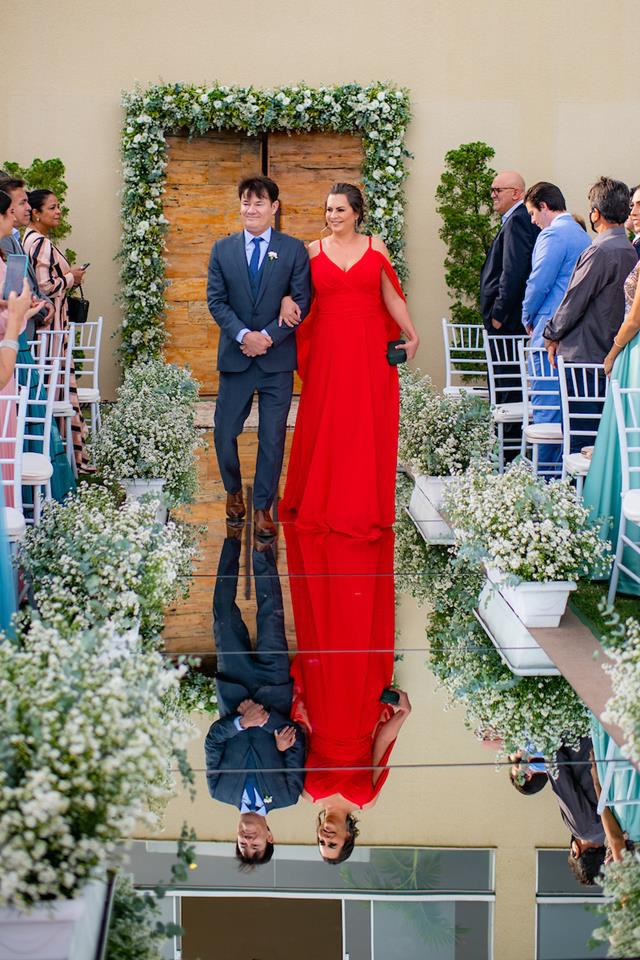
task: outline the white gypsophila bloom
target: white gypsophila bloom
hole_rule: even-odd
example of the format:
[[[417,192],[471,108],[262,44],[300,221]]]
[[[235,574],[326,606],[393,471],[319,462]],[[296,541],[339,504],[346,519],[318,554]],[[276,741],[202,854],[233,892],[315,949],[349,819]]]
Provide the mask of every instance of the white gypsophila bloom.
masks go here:
[[[0,878],[0,904],[22,909],[46,899],[71,897],[107,860],[138,819],[151,824],[152,811],[158,811],[175,789],[172,766],[183,763],[185,746],[191,730],[183,715],[162,706],[178,683],[178,677],[159,653],[127,649],[117,658],[117,626],[110,625],[91,631],[66,635],[35,621],[27,632],[14,640],[3,638],[0,644],[0,697],[5,762],[0,774],[0,847],[3,853],[3,869]]]

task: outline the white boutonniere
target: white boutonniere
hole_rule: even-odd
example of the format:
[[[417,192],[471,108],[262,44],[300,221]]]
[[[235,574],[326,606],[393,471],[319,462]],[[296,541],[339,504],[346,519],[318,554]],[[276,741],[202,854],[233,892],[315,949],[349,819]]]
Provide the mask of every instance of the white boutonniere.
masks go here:
[[[275,251],[268,251],[267,255],[269,260],[273,262],[278,260],[278,253]]]
[[[266,804],[270,804],[274,801],[273,800],[272,796],[268,795],[263,798],[263,801],[266,806]]]

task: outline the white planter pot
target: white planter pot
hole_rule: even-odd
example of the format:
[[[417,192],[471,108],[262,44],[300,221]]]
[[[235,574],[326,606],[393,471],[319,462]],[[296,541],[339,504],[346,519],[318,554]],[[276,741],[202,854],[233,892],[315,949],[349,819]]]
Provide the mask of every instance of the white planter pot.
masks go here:
[[[502,595],[491,582],[486,581],[479,598],[476,616],[485,631],[493,643],[498,653],[511,672],[520,676],[538,676],[559,675],[560,672]]]
[[[447,483],[451,481],[452,477],[434,477],[417,474],[414,478],[414,488],[409,504],[408,511],[414,522],[427,543],[434,544],[449,544],[453,542],[453,535],[450,527],[441,514],[443,508],[444,490]]]
[[[487,577],[498,587],[500,593],[526,627],[558,627],[561,619],[565,612],[570,592],[576,589],[577,583],[570,581],[523,582],[513,586],[505,583],[506,577],[504,573],[491,565],[486,565]]]
[[[121,480],[120,484],[125,492],[127,501],[135,501],[139,500],[144,496],[150,494],[158,496],[162,496],[165,480],[163,479],[156,479],[146,480],[138,478],[131,478],[133,479]],[[161,503],[156,512],[156,520],[160,523],[165,523],[167,519],[168,513],[167,508]]]
[[[93,960],[97,949],[105,906],[107,886],[105,882],[96,880],[89,883],[78,897],[72,900],[56,901],[37,906],[28,914],[8,908],[0,908],[0,960]]]

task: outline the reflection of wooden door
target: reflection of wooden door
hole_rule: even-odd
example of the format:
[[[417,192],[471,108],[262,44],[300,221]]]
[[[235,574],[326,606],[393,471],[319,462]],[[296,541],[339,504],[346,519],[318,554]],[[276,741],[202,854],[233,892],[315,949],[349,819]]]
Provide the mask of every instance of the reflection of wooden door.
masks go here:
[[[206,302],[206,279],[209,254],[214,241],[239,230],[238,201],[235,188],[238,180],[263,168],[279,184],[281,200],[280,230],[307,241],[318,238],[324,224],[323,207],[326,191],[336,179],[360,183],[362,156],[361,138],[355,136],[332,134],[270,134],[264,141],[266,162],[263,164],[263,142],[239,133],[217,132],[189,141],[185,135],[168,137],[168,161],[164,211],[169,223],[167,235],[167,277],[171,282],[166,292],[168,342],[164,352],[170,362],[189,365],[202,386],[201,393],[209,396],[217,391],[216,355],[219,329],[210,316]]]

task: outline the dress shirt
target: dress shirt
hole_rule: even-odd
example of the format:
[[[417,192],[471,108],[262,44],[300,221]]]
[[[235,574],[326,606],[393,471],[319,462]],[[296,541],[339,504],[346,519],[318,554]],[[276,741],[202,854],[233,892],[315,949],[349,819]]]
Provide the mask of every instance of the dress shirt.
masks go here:
[[[501,222],[504,226],[505,223],[518,207],[523,205],[523,201],[519,201],[515,204],[507,211],[501,216]]]
[[[248,789],[245,785],[242,796],[240,811],[241,813],[254,812],[266,818],[267,812],[263,797],[260,794],[257,788],[250,786]],[[255,802],[256,810],[251,809]],[[249,791],[253,792],[254,798],[252,798]]]
[[[260,243],[259,268],[261,268],[268,249],[271,237],[272,228],[270,227],[259,236],[262,242]],[[255,247],[253,243],[255,236],[245,229],[244,231],[245,251],[248,266],[249,266]],[[237,343],[241,343],[245,335],[250,332],[249,328],[245,327],[240,330],[236,336]],[[266,336],[265,330],[260,331]]]
[[[623,321],[625,308],[624,281],[637,263],[637,256],[623,226],[610,228],[598,234],[591,245],[585,249],[578,259],[566,292],[556,312],[544,329],[544,338],[558,343],[557,352],[569,362],[588,363],[602,363],[611,348],[614,337]]]

